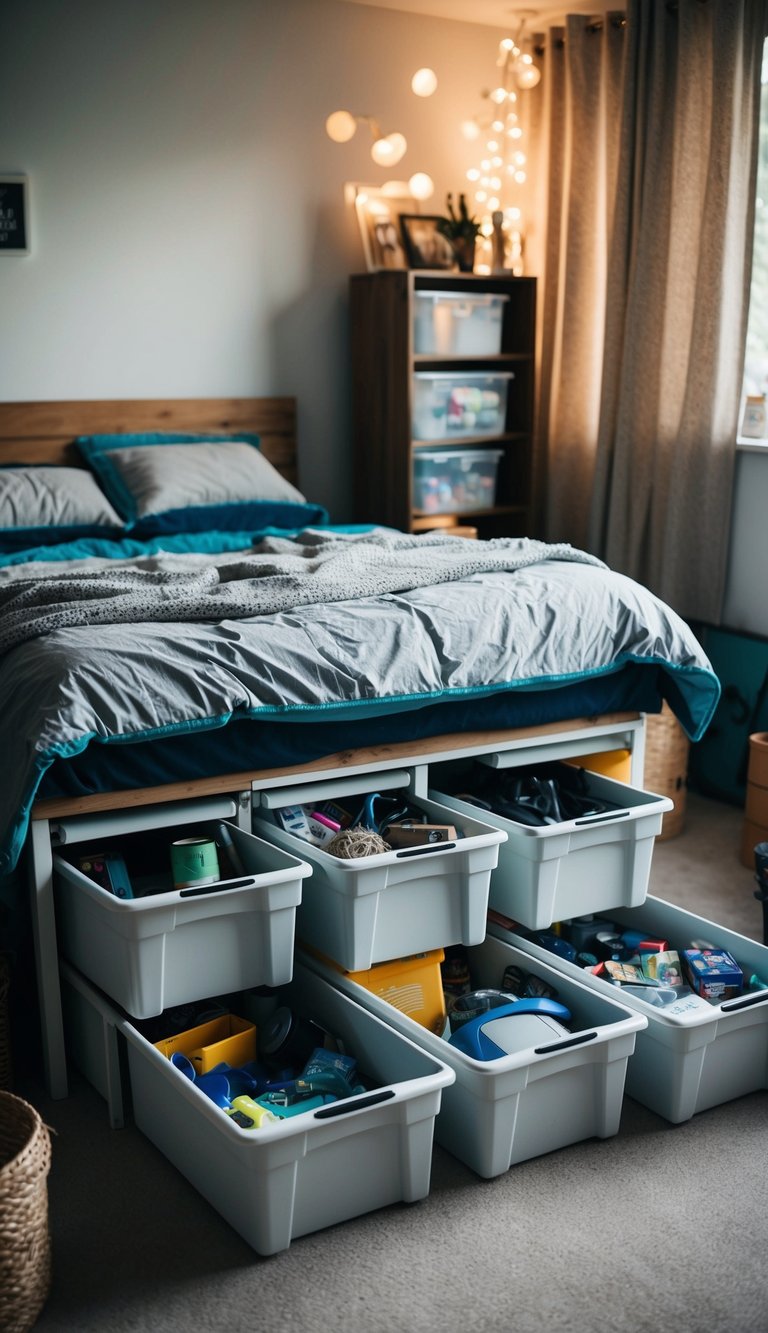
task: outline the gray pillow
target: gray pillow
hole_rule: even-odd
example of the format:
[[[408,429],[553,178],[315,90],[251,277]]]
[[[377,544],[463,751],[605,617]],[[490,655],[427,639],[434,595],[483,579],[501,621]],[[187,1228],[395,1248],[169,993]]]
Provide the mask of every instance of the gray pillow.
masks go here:
[[[130,517],[139,520],[168,511],[195,507],[269,500],[305,504],[305,497],[275,469],[259,450],[244,442],[180,443],[163,446],[131,446],[105,451],[102,457],[118,475],[132,502]]]
[[[62,541],[81,535],[101,535],[123,529],[123,522],[99,486],[93,475],[85,469],[60,466],[18,466],[0,467],[0,544],[17,546]]]

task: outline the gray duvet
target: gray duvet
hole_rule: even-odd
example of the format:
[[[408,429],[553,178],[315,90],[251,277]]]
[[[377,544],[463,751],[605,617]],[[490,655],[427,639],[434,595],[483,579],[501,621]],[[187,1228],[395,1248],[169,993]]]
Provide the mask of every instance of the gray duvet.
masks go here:
[[[706,729],[720,688],[694,635],[676,613],[639,585],[574,549],[521,540],[474,542],[458,538],[417,538],[388,533],[331,535],[305,532],[299,542],[271,538],[252,554],[155,556],[119,561],[18,565],[0,571],[0,726],[4,779],[0,793],[0,873],[15,865],[40,777],[55,758],[79,753],[93,739],[114,743],[154,739],[246,717],[295,720],[383,714],[447,698],[487,695],[497,690],[561,685],[641,660],[669,673],[686,705],[685,726],[693,738]]]

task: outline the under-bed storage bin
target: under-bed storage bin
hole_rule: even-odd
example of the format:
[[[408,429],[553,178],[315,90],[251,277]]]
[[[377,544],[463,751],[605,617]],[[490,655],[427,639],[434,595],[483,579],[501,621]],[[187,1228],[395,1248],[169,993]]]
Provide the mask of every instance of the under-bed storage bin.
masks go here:
[[[481,945],[467,950],[473,988],[500,988],[506,967],[516,964],[557,988],[557,999],[572,1011],[571,1036],[489,1061],[473,1059],[348,977],[338,978],[313,959],[307,961],[377,1015],[453,1069],[455,1082],[445,1089],[435,1129],[435,1140],[483,1178],[505,1173],[510,1166],[588,1138],[613,1136],[619,1128],[627,1062],[635,1047],[635,1035],[647,1025],[644,1017],[619,1003],[617,996],[602,997],[576,979],[565,978],[547,962],[534,962],[517,946],[489,934]]]
[[[397,1202],[419,1200],[429,1193],[434,1124],[443,1090],[454,1078],[446,1065],[418,1047],[298,962],[292,983],[280,992],[281,1002],[316,1022],[340,1039],[373,1090],[251,1131],[240,1128],[126,1020],[117,1024],[126,1037],[134,1119],[140,1129],[259,1254],[268,1255],[285,1249],[298,1237]]]
[[[436,372],[420,371],[413,375],[413,407],[412,436],[418,440],[449,440],[482,435],[497,436],[506,430],[507,406],[509,386],[514,377],[513,372],[482,372],[440,371]]]
[[[490,885],[489,906],[530,929],[543,929],[557,921],[618,906],[639,907],[647,894],[654,840],[661,828],[663,813],[672,808],[671,800],[596,774],[586,774],[590,795],[617,807],[600,814],[542,826],[529,826],[482,809],[481,819],[507,833]],[[430,771],[431,795],[462,816],[478,808],[440,788],[440,768]]]
[[[254,832],[310,863],[314,872],[305,885],[297,917],[297,936],[348,971],[367,970],[374,964],[459,943],[474,944],[484,939],[491,871],[497,863],[499,846],[506,835],[475,818],[469,808],[459,819],[436,801],[409,795],[408,800],[427,814],[430,823],[458,825],[464,836],[451,843],[429,844],[350,859],[340,859],[278,827],[266,810],[253,817]],[[331,781],[323,793],[332,800],[339,792]],[[376,791],[375,776],[366,790]],[[269,793],[271,805],[275,808],[275,793]]]
[[[59,947],[64,956],[135,1018],[150,1018],[168,1007],[250,986],[283,984],[292,974],[296,911],[301,900],[302,880],[312,873],[307,863],[232,825],[229,830],[246,873],[236,879],[185,889],[167,889],[164,875],[157,873],[161,891],[130,899],[116,897],[59,854],[54,855],[54,879]],[[101,841],[102,850],[122,850],[135,834]],[[167,844],[179,835],[179,830],[165,829],[162,834]]]
[[[486,356],[497,355],[501,353],[503,309],[509,298],[507,294],[453,292],[422,290],[414,293],[414,350],[416,354],[462,356],[479,355]]]
[[[510,935],[506,936],[539,960],[547,959],[563,977],[579,978],[602,994],[620,999],[622,1004],[647,1017],[648,1027],[638,1035],[635,1052],[628,1066],[626,1090],[631,1097],[674,1124],[690,1119],[693,1115],[768,1086],[768,991],[754,991],[721,1002],[701,1005],[678,1014],[659,1008],[528,942]],[[748,979],[754,973],[768,981],[768,947],[649,895],[641,908],[605,912],[605,918],[625,929],[638,929],[648,936],[665,940],[673,951],[688,948],[692,940],[703,939],[732,954]]]

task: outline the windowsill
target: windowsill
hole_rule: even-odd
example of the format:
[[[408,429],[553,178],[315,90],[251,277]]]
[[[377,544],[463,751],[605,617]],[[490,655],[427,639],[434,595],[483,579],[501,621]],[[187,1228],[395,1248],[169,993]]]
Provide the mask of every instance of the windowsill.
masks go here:
[[[736,444],[738,451],[745,452],[764,453],[768,456],[768,438],[754,438],[737,436]]]

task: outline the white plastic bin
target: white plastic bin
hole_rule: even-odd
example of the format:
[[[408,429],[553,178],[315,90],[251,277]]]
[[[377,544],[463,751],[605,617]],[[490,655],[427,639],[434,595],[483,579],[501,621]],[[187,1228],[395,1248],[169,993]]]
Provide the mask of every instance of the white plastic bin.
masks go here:
[[[350,971],[367,970],[374,964],[459,943],[474,944],[484,939],[490,877],[505,835],[466,812],[458,822],[464,836],[451,843],[430,844],[353,859],[341,859],[284,831],[263,812],[253,816],[254,832],[310,863],[314,873],[305,886],[297,917],[297,936]],[[409,801],[426,812],[431,823],[457,824],[456,816],[437,801],[409,796]],[[335,788],[329,783],[326,795],[333,800]],[[375,778],[366,790],[376,791]]]
[[[590,772],[588,776],[590,794],[618,805],[618,810],[534,828],[482,809],[481,819],[508,834],[490,884],[489,906],[530,929],[542,929],[559,920],[620,906],[640,906],[647,893],[654,842],[660,830],[664,812],[673,808],[672,800]],[[433,772],[431,779],[437,786],[429,794],[462,815],[478,808],[439,789],[439,773]]]
[[[571,1010],[573,1020],[571,1036],[537,1048],[531,1048],[487,1062],[470,1057],[354,981],[331,972],[314,958],[307,963],[396,1029],[446,1063],[455,1073],[455,1082],[445,1089],[435,1129],[435,1140],[482,1177],[495,1177],[518,1163],[592,1137],[610,1138],[619,1128],[627,1064],[635,1046],[635,1034],[646,1028],[646,1018],[610,997],[602,997],[576,979],[565,978],[546,961],[533,961],[501,935],[500,939],[490,933],[482,944],[468,950],[473,987],[500,988],[506,966],[517,964],[556,987],[559,1000]]]
[[[497,473],[503,450],[455,449],[443,451],[420,449],[414,453],[413,506],[424,513],[469,512],[491,508],[496,504]]]
[[[604,995],[616,996],[622,1004],[648,1018],[647,1028],[638,1034],[635,1051],[627,1069],[626,1093],[672,1123],[680,1123],[703,1111],[768,1086],[768,991],[756,991],[723,1001],[673,1013],[648,1003],[529,942],[507,936],[538,961],[546,959],[561,975],[581,980]],[[704,938],[732,954],[748,978],[754,973],[768,981],[768,947],[655,897],[649,896],[641,907],[632,910],[616,909],[603,915],[624,928],[642,929],[649,937],[665,939],[673,950],[687,948],[691,940]]]
[[[502,434],[505,429],[509,385],[514,377],[513,372],[482,373],[472,372],[436,372],[418,371],[413,376],[413,410],[412,435],[415,440],[451,440],[485,435],[492,436]]]
[[[443,1089],[453,1081],[453,1071],[299,963],[292,983],[280,992],[281,1001],[338,1036],[376,1089],[253,1131],[240,1128],[127,1021],[117,1021],[126,1039],[135,1124],[255,1250],[265,1256],[287,1249],[293,1239],[394,1203],[419,1201],[429,1193],[434,1125]]]
[[[302,880],[313,872],[307,863],[232,825],[231,834],[247,874],[216,885],[167,891],[133,899],[118,898],[85,875],[59,853],[54,856],[54,880],[59,946],[64,956],[135,1018],[150,1018],[168,1007],[258,984],[278,985],[291,980],[296,912],[302,897]],[[175,834],[168,829],[169,843]]]
[[[509,298],[506,294],[430,291],[417,291],[414,297],[414,350],[416,354],[461,356],[478,355],[498,355],[501,351],[503,310]]]

